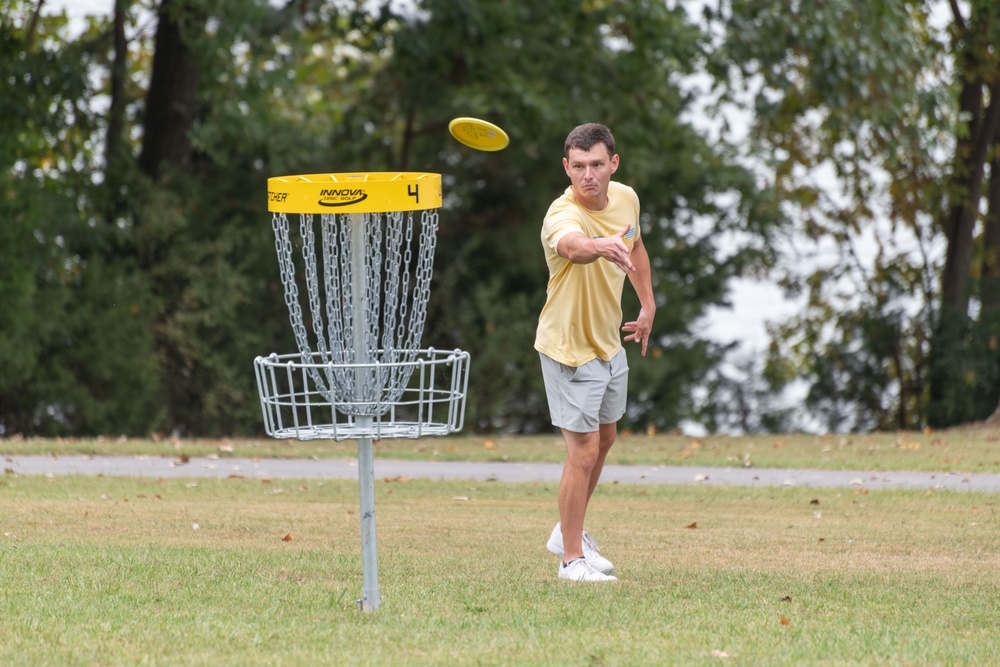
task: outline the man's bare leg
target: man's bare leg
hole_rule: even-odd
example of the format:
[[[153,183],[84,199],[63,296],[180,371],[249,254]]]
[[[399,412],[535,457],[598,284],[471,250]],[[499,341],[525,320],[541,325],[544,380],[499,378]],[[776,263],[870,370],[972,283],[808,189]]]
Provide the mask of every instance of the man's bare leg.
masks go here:
[[[598,483],[600,477],[608,454],[616,439],[617,431],[617,423],[611,423],[609,424],[601,424],[599,434],[599,446],[598,457],[592,470],[589,485],[587,499],[588,503]]]
[[[583,556],[582,537],[584,519],[589,498],[592,492],[591,482],[595,468],[599,459],[603,460],[600,451],[601,437],[600,432],[582,433],[561,429],[566,444],[567,454],[559,489],[558,502],[563,539],[564,563]]]

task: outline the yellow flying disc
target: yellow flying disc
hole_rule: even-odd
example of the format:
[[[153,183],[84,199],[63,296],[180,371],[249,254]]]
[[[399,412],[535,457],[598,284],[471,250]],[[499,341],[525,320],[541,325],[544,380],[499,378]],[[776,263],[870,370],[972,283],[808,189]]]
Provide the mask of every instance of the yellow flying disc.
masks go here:
[[[460,117],[452,120],[449,124],[448,129],[455,139],[465,145],[477,150],[486,151],[498,151],[504,149],[509,143],[509,137],[501,128],[494,124],[484,120],[468,117]]]

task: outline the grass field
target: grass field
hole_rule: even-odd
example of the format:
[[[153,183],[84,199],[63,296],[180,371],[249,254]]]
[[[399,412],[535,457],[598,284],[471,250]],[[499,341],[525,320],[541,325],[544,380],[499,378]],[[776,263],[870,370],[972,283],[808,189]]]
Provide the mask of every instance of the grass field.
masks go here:
[[[645,435],[621,434],[608,462],[621,464],[840,469],[982,472],[1000,472],[1000,428],[920,433],[884,433],[849,435],[716,436],[701,438],[661,434]],[[326,459],[356,456],[356,444],[351,441],[280,441],[265,439],[227,439],[215,440],[166,438],[146,439],[114,438],[84,439],[26,439],[17,437],[0,439],[0,455],[9,456],[34,454],[69,455],[261,457],[310,458]],[[375,444],[375,457],[400,459],[481,461],[562,462],[565,449],[558,435],[508,437],[471,435],[440,438],[385,440]]]
[[[356,611],[361,579],[357,483],[336,481],[168,480],[73,476],[48,478],[5,474],[0,480],[0,665],[28,665],[990,665],[1000,656],[1000,516],[995,495],[938,491],[863,491],[859,489],[607,486],[598,489],[587,525],[617,567],[618,583],[594,585],[561,582],[544,543],[555,520],[555,485],[416,481],[376,483],[382,609],[371,615]]]

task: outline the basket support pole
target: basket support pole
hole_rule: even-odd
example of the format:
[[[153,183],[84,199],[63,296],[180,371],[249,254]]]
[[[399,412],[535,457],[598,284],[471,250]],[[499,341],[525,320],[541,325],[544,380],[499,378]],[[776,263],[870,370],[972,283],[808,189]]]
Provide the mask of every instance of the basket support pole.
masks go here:
[[[361,597],[357,602],[361,612],[372,612],[378,609],[381,601],[378,580],[373,445],[371,436],[365,436],[358,439],[358,455],[363,583]],[[366,296],[365,215],[352,213],[349,217],[351,230],[352,332],[355,364],[364,364],[368,360],[365,338],[367,309]],[[359,366],[356,370],[355,395],[361,397],[366,377],[365,370]],[[355,416],[358,425],[366,434],[371,432],[372,416]]]
[[[380,592],[378,580],[378,569],[376,539],[374,475],[372,437],[366,436],[359,439],[358,444],[359,478],[360,499],[363,584],[361,597],[358,601],[360,611],[369,612],[377,610],[380,605]],[[372,420],[372,416],[358,417],[361,427],[368,428]]]

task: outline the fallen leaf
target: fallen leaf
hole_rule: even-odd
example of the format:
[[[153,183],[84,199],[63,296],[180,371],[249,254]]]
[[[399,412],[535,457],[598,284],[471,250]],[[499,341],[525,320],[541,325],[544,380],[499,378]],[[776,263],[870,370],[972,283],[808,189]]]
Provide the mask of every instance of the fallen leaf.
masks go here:
[[[283,541],[288,542],[292,541],[293,539],[292,535],[290,533],[285,535],[282,539]]]
[[[401,475],[393,477],[384,477],[384,481],[388,483],[395,482],[405,482],[412,481],[408,477]]]
[[[495,441],[491,439],[487,439],[484,443],[484,448],[489,449],[495,449],[496,445]]]
[[[780,599],[781,602],[792,602],[793,600],[791,596],[786,596]]]
[[[812,499],[810,502],[810,504],[814,505],[818,505],[820,504],[820,500],[818,499]]]
[[[692,522],[691,524],[684,526],[685,528],[690,529],[697,529],[698,527],[697,522]]]
[[[823,537],[819,538],[818,537],[818,542],[825,542],[825,538],[821,538]]]
[[[712,653],[714,657],[723,658],[729,658],[728,654],[724,651],[716,649],[712,651]]]
[[[784,625],[789,625],[790,621],[787,617],[782,615],[780,618],[781,623]]]

